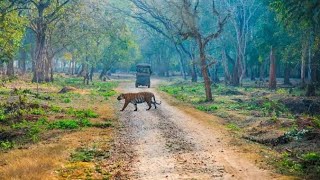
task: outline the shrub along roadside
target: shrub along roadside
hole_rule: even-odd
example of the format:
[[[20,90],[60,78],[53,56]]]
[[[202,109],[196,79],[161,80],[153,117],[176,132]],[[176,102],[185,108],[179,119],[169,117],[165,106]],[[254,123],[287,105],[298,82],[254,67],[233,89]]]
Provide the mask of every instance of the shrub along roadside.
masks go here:
[[[48,121],[47,118],[43,117],[38,120],[34,122],[30,121],[23,120],[22,122],[13,124],[11,128],[24,134],[17,140],[20,143],[37,142],[41,139],[41,134],[48,130],[58,129],[63,130],[72,130],[84,128],[88,127],[105,128],[112,127],[113,125],[111,121],[107,121],[103,123],[92,123],[89,119],[85,118],[73,119],[61,119],[54,121]],[[4,141],[0,141],[0,150],[7,150],[12,148],[16,146],[16,141],[14,140],[2,140]]]

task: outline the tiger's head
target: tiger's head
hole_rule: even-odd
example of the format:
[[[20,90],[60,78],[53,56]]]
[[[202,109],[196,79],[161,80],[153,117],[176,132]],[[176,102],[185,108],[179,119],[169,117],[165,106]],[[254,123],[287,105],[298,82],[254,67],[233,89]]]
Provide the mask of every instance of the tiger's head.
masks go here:
[[[123,98],[124,100],[124,94],[120,94],[117,98],[118,101],[122,100]]]

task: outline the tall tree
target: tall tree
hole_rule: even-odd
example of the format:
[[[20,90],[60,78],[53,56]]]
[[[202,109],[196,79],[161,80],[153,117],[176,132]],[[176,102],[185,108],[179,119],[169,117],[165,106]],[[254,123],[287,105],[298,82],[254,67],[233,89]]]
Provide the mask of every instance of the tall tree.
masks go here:
[[[37,82],[52,81],[49,75],[48,66],[50,66],[50,62],[48,60],[46,56],[47,52],[46,42],[48,34],[48,26],[53,23],[59,20],[63,11],[62,12],[63,8],[72,0],[31,0],[30,9],[28,13],[28,17],[30,21],[30,27],[36,35],[36,40],[35,57],[34,61],[35,65],[33,76],[33,82]]]
[[[320,9],[320,5],[319,1],[309,0],[271,0],[271,5],[278,15],[280,21],[284,24],[289,28],[296,28],[296,23],[305,30],[309,32],[309,61],[308,63],[310,75],[309,76],[309,80],[310,82],[308,86],[307,95],[315,95],[314,84],[318,79],[317,72],[319,68],[320,60],[320,35],[319,37],[320,31],[320,12],[319,14]],[[304,60],[304,58],[301,59]],[[301,63],[304,64],[304,62]]]
[[[1,11],[0,12],[0,63],[6,62],[8,66],[7,67],[7,75],[11,76],[14,75],[13,63],[13,59],[20,45],[24,32],[26,23],[26,19],[24,17],[20,16],[18,12],[12,9],[15,9],[15,2],[3,1],[0,4]]]

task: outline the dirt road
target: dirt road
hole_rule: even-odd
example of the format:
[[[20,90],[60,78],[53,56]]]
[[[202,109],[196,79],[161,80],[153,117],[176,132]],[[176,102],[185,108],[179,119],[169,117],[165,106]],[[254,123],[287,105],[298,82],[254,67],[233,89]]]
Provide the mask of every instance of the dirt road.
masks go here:
[[[280,177],[268,171],[260,169],[254,164],[243,157],[224,142],[224,138],[218,130],[199,120],[200,117],[190,115],[166,102],[153,88],[134,88],[134,83],[125,83],[121,85],[120,91],[125,92],[149,91],[155,93],[157,101],[163,101],[159,108],[146,111],[146,104],[138,104],[138,112],[134,112],[134,107],[131,103],[125,111],[120,113],[120,120],[123,126],[120,134],[123,142],[127,149],[127,153],[131,153],[132,160],[129,175],[130,179],[247,179],[277,179]],[[119,107],[123,105],[122,101]]]

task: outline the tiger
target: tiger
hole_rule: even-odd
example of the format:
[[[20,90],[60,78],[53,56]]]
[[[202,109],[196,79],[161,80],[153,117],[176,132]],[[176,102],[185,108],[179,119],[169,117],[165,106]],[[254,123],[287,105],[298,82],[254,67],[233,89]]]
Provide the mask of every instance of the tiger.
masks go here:
[[[158,104],[155,99],[155,95],[153,93],[149,92],[139,92],[137,93],[123,93],[118,96],[117,99],[119,101],[124,99],[125,101],[123,108],[119,111],[124,111],[124,110],[128,105],[130,103],[134,104],[135,108],[134,112],[135,111],[137,111],[137,104],[143,103],[145,102],[148,104],[149,108],[145,110],[150,110],[152,106],[152,103],[155,107],[156,110],[157,106],[155,105],[159,105],[161,104],[161,100]],[[152,100],[153,97],[153,102]]]

